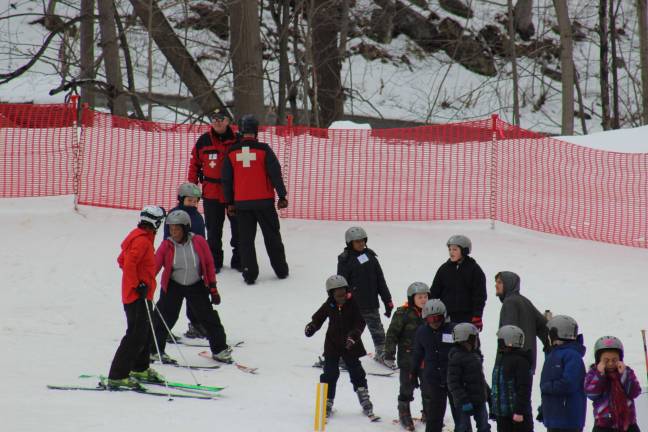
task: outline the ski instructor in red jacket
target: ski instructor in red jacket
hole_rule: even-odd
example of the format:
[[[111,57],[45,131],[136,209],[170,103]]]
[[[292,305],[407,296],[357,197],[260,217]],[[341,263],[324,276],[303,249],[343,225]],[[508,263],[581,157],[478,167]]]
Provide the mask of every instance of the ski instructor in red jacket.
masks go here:
[[[278,278],[283,279],[288,276],[289,270],[281,237],[279,218],[274,206],[275,190],[279,198],[276,206],[280,209],[288,207],[287,195],[279,162],[275,154],[268,145],[257,141],[259,122],[253,115],[245,115],[240,118],[238,125],[240,138],[239,142],[230,148],[224,161],[222,171],[222,178],[224,198],[228,205],[228,213],[237,215],[239,230],[239,247],[244,280],[248,284],[254,284],[259,272],[254,243],[256,234],[257,222],[262,231],[267,252],[273,269]]]
[[[222,234],[227,207],[223,197],[221,174],[223,162],[230,146],[236,143],[237,139],[230,126],[231,118],[227,110],[219,110],[211,114],[211,128],[208,132],[199,137],[192,151],[191,156],[188,177],[188,181],[195,184],[202,183],[202,194],[207,234],[207,239],[215,264],[217,274],[223,266],[224,257],[222,241]],[[230,264],[231,268],[241,270],[238,248],[238,232],[236,216],[228,214],[231,231],[231,238],[232,256]]]

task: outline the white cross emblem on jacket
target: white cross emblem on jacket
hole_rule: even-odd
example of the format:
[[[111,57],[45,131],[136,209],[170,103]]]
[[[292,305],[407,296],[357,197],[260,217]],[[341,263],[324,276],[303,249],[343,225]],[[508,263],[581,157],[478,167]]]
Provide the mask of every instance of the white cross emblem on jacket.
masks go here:
[[[242,162],[243,167],[248,169],[251,165],[251,161],[255,161],[256,159],[256,154],[254,153],[250,153],[250,147],[248,146],[243,146],[240,152],[236,154],[236,160],[240,162]]]

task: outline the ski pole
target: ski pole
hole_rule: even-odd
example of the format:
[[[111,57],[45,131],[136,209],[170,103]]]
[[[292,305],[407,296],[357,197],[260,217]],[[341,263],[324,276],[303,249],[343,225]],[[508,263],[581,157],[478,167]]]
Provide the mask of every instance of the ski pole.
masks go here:
[[[155,346],[160,359],[162,358],[154,327],[151,315],[149,308],[149,300],[145,299],[144,298],[147,314],[148,319],[151,329]],[[169,387],[166,379],[164,376],[164,382],[168,395],[169,401],[173,401]],[[145,348],[148,350],[148,347]]]
[[[161,313],[160,309],[154,304],[154,308],[160,318],[161,321],[166,329],[181,357],[185,364],[189,365],[189,363],[182,352],[176,339]],[[198,381],[192,369],[191,368],[187,368],[191,374],[192,378],[197,386],[202,385]],[[158,353],[161,362],[162,362],[162,358],[158,348]]]
[[[644,329],[641,330],[643,342],[643,346],[645,358],[646,368],[647,378],[648,380],[648,350],[646,342],[646,330]]]

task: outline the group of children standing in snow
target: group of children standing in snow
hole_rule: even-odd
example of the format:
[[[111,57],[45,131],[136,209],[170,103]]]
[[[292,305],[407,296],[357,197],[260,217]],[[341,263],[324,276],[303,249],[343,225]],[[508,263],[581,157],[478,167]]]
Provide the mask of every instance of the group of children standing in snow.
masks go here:
[[[438,270],[431,287],[422,282],[414,282],[407,288],[407,303],[396,309],[386,334],[380,320],[378,297],[383,301],[386,317],[390,317],[394,308],[391,296],[375,252],[367,247],[367,234],[361,227],[351,227],[345,234],[346,248],[338,258],[337,274],[326,279],[327,299],[305,327],[305,336],[310,337],[329,319],[325,342],[323,371],[319,381],[328,383],[327,416],[332,415],[341,358],[347,369],[364,414],[374,418],[373,407],[369,397],[366,375],[359,358],[367,354],[360,338],[365,326],[369,328],[375,349],[374,359],[392,369],[399,369],[400,385],[398,399],[399,422],[405,430],[416,430],[410,408],[415,388],[420,388],[423,407],[421,422],[426,423],[426,432],[442,432],[448,401],[457,432],[472,431],[471,418],[475,420],[477,432],[490,431],[489,419],[496,420],[498,432],[531,432],[534,426],[531,396],[536,360],[536,337],[544,344],[545,359],[540,378],[541,404],[536,418],[551,432],[581,432],[585,424],[586,398],[593,400],[595,424],[593,432],[638,432],[634,400],[642,391],[633,370],[623,363],[624,348],[620,340],[613,336],[604,336],[595,341],[594,362],[587,372],[583,360],[585,348],[575,320],[565,315],[545,318],[520,291],[520,278],[513,272],[501,272],[496,275],[496,292],[503,304],[500,316],[497,351],[490,387],[485,379],[479,334],[483,326],[482,315],[486,300],[486,277],[471,255],[471,242],[465,235],[453,236],[447,242],[450,258]]]

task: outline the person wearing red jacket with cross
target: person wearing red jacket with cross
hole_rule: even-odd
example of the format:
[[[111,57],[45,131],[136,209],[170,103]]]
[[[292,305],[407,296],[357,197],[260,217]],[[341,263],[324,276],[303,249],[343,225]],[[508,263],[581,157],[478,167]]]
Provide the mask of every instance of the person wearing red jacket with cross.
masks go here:
[[[287,194],[282,176],[281,167],[275,154],[268,145],[257,141],[259,122],[253,115],[244,115],[238,121],[240,141],[230,148],[224,161],[222,171],[222,179],[224,199],[228,204],[228,213],[237,215],[239,230],[239,246],[243,276],[246,284],[254,284],[259,272],[254,243],[258,223],[262,231],[267,252],[273,269],[278,278],[283,279],[288,276],[289,270],[285,255],[285,251],[280,232],[280,225],[278,215],[274,206],[275,190],[279,198],[277,206],[280,210],[288,206]]]
[[[223,266],[224,257],[222,241],[222,235],[226,211],[227,207],[223,197],[221,173],[224,159],[228,150],[237,140],[230,126],[231,118],[228,112],[223,109],[210,114],[211,128],[208,132],[200,136],[192,150],[188,175],[188,181],[195,184],[202,183],[202,194],[207,234],[207,239],[215,264],[217,274]],[[238,248],[238,232],[236,216],[228,214],[231,231],[231,238],[232,256],[230,264],[231,268],[241,270]]]

